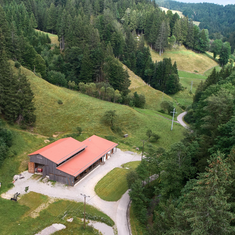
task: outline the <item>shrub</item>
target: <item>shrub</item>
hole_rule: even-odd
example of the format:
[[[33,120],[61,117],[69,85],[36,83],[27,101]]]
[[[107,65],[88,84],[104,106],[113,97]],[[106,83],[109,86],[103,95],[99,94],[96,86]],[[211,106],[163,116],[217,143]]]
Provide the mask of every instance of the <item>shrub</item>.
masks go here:
[[[123,133],[120,127],[118,126],[112,126],[111,128],[113,132],[119,134],[121,136],[123,136]]]
[[[58,104],[63,104],[62,100],[58,100],[58,102],[57,100]]]
[[[158,134],[154,133],[152,133],[152,134],[149,141],[152,142],[158,142],[156,141],[161,138],[160,137]]]
[[[18,69],[19,69],[21,65],[17,60],[15,63],[15,67]]]
[[[173,111],[174,106],[172,102],[168,101],[163,101],[160,105],[163,110],[168,112],[169,116],[171,113],[171,111]]]

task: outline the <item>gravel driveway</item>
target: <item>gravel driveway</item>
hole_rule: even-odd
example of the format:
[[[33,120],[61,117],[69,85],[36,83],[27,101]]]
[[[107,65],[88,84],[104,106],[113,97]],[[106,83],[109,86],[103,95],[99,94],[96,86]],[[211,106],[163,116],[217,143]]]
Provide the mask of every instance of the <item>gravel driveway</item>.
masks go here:
[[[98,181],[106,175],[110,171],[116,167],[119,167],[123,164],[132,161],[141,161],[141,156],[135,153],[128,152],[124,152],[117,148],[117,152],[114,153],[110,159],[106,161],[104,165],[101,165],[93,171],[83,179],[74,187],[68,186],[58,183],[53,186],[50,182],[44,183],[38,180],[29,178],[33,175],[26,171],[21,174],[26,178],[15,181],[15,186],[6,193],[4,197],[11,197],[14,193],[18,192],[22,195],[25,193],[24,190],[26,186],[29,186],[29,191],[40,193],[48,196],[53,197],[78,201],[83,203],[83,198],[79,193],[85,194],[91,197],[87,199],[87,203],[97,208],[102,211],[110,217],[116,224],[119,235],[128,235],[129,233],[127,225],[126,214],[127,206],[129,202],[129,196],[126,192],[119,201],[115,202],[108,202],[103,200],[96,195],[94,188]]]

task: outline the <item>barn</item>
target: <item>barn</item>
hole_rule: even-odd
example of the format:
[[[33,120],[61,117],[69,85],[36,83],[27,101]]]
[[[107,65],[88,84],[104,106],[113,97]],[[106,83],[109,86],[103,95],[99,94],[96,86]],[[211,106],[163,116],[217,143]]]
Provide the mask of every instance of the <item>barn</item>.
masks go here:
[[[93,135],[87,139],[82,142],[76,140],[71,137],[61,139],[54,142],[30,154],[29,153],[30,159],[29,166],[28,168],[30,173],[38,172],[42,172],[43,177],[48,176],[50,180],[57,181],[68,185],[73,186],[82,178],[88,173],[102,163],[109,159],[116,149],[117,144],[97,136]]]

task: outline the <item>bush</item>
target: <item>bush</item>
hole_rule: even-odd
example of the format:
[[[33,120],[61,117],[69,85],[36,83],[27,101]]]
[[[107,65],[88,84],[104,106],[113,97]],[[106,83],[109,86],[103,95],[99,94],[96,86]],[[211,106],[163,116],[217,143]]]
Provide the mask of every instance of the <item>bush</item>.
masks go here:
[[[123,133],[120,127],[118,126],[112,126],[111,128],[113,132],[119,134],[121,136],[123,136]]]
[[[154,133],[152,133],[152,134],[149,141],[152,142],[158,142],[156,141],[161,138],[160,137],[158,134]]]
[[[62,100],[58,100],[58,102],[57,100],[58,104],[63,104]]]
[[[160,105],[162,109],[166,112],[167,111],[169,115],[170,115],[174,108],[174,106],[172,102],[168,101],[163,101]]]
[[[76,127],[78,137],[79,136],[80,136],[82,132],[82,128],[78,126],[79,127]]]
[[[132,170],[128,172],[126,176],[128,187],[130,189],[132,185],[139,177],[136,171]]]
[[[17,60],[15,63],[15,67],[18,69],[19,69],[21,65]]]

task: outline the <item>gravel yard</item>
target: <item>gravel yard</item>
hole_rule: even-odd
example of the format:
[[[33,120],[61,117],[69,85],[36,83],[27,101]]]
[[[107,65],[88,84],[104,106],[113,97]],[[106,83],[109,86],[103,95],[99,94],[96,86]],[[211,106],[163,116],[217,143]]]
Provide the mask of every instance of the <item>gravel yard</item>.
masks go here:
[[[106,161],[104,165],[100,165],[99,167],[95,169],[78,183],[78,184],[73,187],[64,185],[60,183],[45,182],[42,182],[45,180],[37,179],[33,178],[31,174],[26,171],[22,173],[23,178],[17,180],[14,184],[15,186],[6,193],[0,196],[10,199],[17,191],[22,196],[25,192],[25,187],[29,187],[28,192],[31,191],[43,194],[52,197],[83,202],[83,197],[80,195],[81,193],[90,196],[87,200],[87,203],[97,208],[102,211],[106,214],[115,222],[119,235],[125,235],[129,234],[127,225],[126,216],[126,212],[127,206],[129,202],[129,196],[126,192],[123,196],[119,201],[115,202],[108,202],[101,199],[95,194],[94,188],[98,181],[106,175],[110,171],[116,167],[121,167],[122,164],[132,161],[141,161],[141,156],[135,153],[129,152],[124,152],[117,148],[117,152],[114,153],[110,159]],[[99,229],[102,233],[102,227],[100,224]]]

